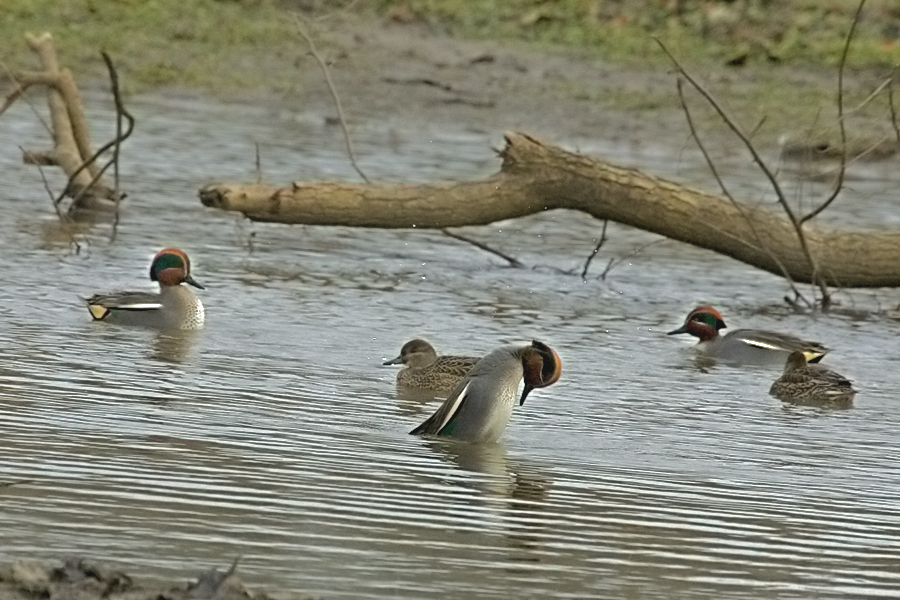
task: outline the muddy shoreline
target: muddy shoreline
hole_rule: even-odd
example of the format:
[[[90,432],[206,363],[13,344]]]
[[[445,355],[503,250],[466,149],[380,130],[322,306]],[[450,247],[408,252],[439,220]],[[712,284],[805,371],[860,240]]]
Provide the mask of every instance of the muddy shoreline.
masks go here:
[[[677,93],[675,68],[637,67],[607,61],[582,49],[540,46],[523,42],[459,39],[423,23],[399,23],[391,20],[350,14],[318,24],[310,33],[328,66],[352,133],[353,125],[372,121],[445,123],[494,133],[499,141],[503,131],[516,130],[552,141],[599,138],[627,143],[671,143],[674,148],[690,142],[684,112]],[[834,97],[837,85],[837,68],[825,66],[751,63],[739,67],[685,62],[683,66],[695,74],[746,129],[754,128],[754,141],[765,151],[788,138],[801,147],[821,145],[821,139],[836,141]],[[291,47],[254,48],[229,67],[231,79],[244,77],[247,85],[225,85],[211,89],[164,85],[141,94],[217,100],[320,115],[325,124],[339,125],[333,99],[319,64],[300,37]],[[893,133],[889,113],[871,102],[846,117],[851,145],[862,148]],[[720,120],[696,94],[689,94],[694,118],[704,139],[740,145]],[[864,98],[882,83],[886,75],[878,70],[846,70],[844,81],[846,98]],[[105,76],[80,82],[81,87],[103,93],[109,87]],[[120,76],[128,89],[128,65],[122,65]],[[762,105],[758,101],[769,92],[771,96]],[[261,76],[265,83],[254,86]]]
[[[173,581],[162,584],[143,581],[109,565],[81,558],[71,558],[64,561],[42,561],[23,559],[0,565],[0,600],[26,600],[36,598],[44,598],[50,600],[90,600],[104,598],[115,600],[266,600],[272,597],[262,590],[251,590],[242,583],[239,576],[238,560],[223,568],[195,569],[193,574],[185,573],[185,581]],[[279,594],[279,598],[294,600],[311,600],[311,596],[296,594]]]
[[[322,26],[315,33],[321,55],[327,61],[349,123],[373,120],[444,123],[495,133],[498,139],[505,130],[517,130],[553,141],[592,138],[633,143],[691,144],[684,111],[677,93],[675,68],[637,68],[606,61],[581,49],[549,48],[509,40],[500,42],[458,39],[422,24],[349,17]],[[837,141],[835,97],[839,70],[833,67],[751,63],[740,67],[685,62],[683,66],[694,74],[744,128],[754,128],[753,139],[765,151],[791,139],[795,150]],[[299,83],[275,94],[270,90],[235,90],[233,100],[323,113],[328,123],[336,124],[333,98],[316,60],[301,46],[284,56],[253,59],[272,76],[272,81],[299,78]],[[851,150],[861,151],[884,137],[895,137],[888,110],[875,110],[871,103],[845,116]],[[692,116],[705,140],[741,145],[704,101],[689,89]],[[845,102],[868,95],[882,83],[886,75],[878,70],[847,69],[844,74]],[[773,96],[762,105],[757,102],[769,90]],[[296,53],[299,57],[289,64],[285,59]]]

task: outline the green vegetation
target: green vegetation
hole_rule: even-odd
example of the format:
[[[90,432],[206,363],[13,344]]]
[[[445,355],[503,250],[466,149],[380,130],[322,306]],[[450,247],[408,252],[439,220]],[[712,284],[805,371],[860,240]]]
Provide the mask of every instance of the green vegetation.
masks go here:
[[[373,0],[353,4],[349,11],[366,13],[367,18],[422,24],[462,37],[526,41],[546,48],[573,47],[623,65],[662,67],[668,63],[651,38],[656,36],[686,62],[718,64],[737,59],[752,63],[770,61],[831,66],[836,65],[857,3],[853,0],[718,0]],[[273,78],[289,79],[290,75],[276,75],[275,66],[289,68],[292,58],[304,51],[290,11],[321,14],[339,12],[349,0],[4,0],[0,2],[1,68],[20,69],[34,64],[21,39],[24,32],[52,31],[59,51],[80,76],[102,73],[98,50],[111,52],[132,90],[171,84],[211,89],[273,87]],[[849,61],[850,66],[892,67],[900,62],[900,4],[894,0],[870,0],[865,9]]]
[[[356,26],[339,15],[354,14],[353,20],[393,26],[399,30],[404,24],[459,37],[524,43],[545,52],[574,51],[625,67],[625,74],[665,70],[672,67],[652,38],[656,35],[692,71],[705,77],[749,130],[765,117],[767,130],[779,131],[806,122],[833,121],[836,68],[857,4],[856,0],[477,0],[371,0],[352,3],[348,0],[0,0],[0,72],[36,68],[36,60],[25,44],[23,33],[51,31],[63,63],[73,69],[80,84],[107,80],[99,50],[109,51],[115,61],[126,94],[170,85],[228,93],[254,89],[293,92],[302,82],[295,62],[308,51],[292,17],[295,10],[314,20],[319,45],[328,47],[327,31]],[[900,4],[897,0],[868,0],[848,61],[849,73],[864,83],[846,92],[846,106],[858,104],[889,75],[900,59]],[[674,90],[629,85],[597,87],[593,81],[566,84],[571,97],[591,99],[606,107],[650,110],[679,106]],[[883,96],[852,116],[857,120],[867,116],[884,123],[886,109]],[[827,77],[791,79],[797,69],[772,68],[776,65],[801,66]],[[728,61],[743,61],[747,66],[742,71],[725,67]]]
[[[375,1],[379,11],[402,21],[421,21],[444,26],[457,35],[482,38],[523,40],[592,49],[611,61],[642,64],[666,62],[651,37],[660,37],[672,51],[688,60],[731,60],[746,55],[771,60],[836,65],[858,4],[857,0],[668,0],[381,0]],[[894,66],[900,59],[900,3],[890,0],[870,0],[865,7],[849,64],[856,66]]]
[[[217,89],[233,86],[248,87],[267,85],[268,69],[254,67],[256,61],[263,63],[272,57],[282,58],[283,51],[299,49],[294,21],[284,7],[268,1],[164,0],[1,0],[0,5],[0,38],[6,41],[0,48],[0,68],[14,70],[36,68],[36,61],[24,41],[23,33],[50,31],[63,63],[74,70],[77,78],[105,73],[99,53],[102,48],[112,55],[127,91],[172,84]]]

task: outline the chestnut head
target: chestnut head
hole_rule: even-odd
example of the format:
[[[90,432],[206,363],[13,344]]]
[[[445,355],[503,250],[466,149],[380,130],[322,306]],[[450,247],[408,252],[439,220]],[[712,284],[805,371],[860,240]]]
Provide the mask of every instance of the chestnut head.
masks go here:
[[[701,305],[694,309],[687,317],[683,326],[675,330],[668,332],[668,335],[682,334],[687,333],[699,338],[703,341],[709,340],[715,338],[720,330],[727,327],[720,312],[712,306],[706,305]]]
[[[541,342],[534,340],[531,345],[527,346],[522,353],[524,388],[520,401],[520,405],[524,404],[526,398],[532,389],[551,385],[560,379],[561,372],[561,359],[554,349]]]
[[[150,281],[157,281],[162,286],[175,286],[185,283],[201,289],[205,288],[194,280],[190,273],[190,261],[186,253],[179,249],[170,247],[162,250],[154,257],[150,269]]]

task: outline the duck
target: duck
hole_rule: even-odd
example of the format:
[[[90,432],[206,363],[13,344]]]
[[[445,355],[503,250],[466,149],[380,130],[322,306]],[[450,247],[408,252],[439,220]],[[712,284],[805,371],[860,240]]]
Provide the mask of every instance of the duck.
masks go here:
[[[499,439],[506,427],[514,406],[519,382],[524,379],[524,388],[517,402],[521,407],[532,389],[546,387],[557,382],[561,375],[562,366],[560,358],[556,351],[542,342],[535,340],[530,344],[505,346],[491,352],[478,361],[431,417],[409,433],[413,435],[432,436],[478,443],[493,443]]]
[[[451,392],[478,361],[478,357],[449,355],[439,356],[434,348],[429,342],[418,338],[406,342],[401,349],[399,356],[383,363],[385,365],[403,364],[405,366],[397,374],[396,383],[398,387],[443,392]]]
[[[748,329],[738,329],[721,336],[718,331],[727,327],[720,312],[712,306],[702,304],[689,313],[682,327],[669,332],[668,335],[689,334],[700,339],[695,349],[705,357],[736,363],[753,364],[781,364],[793,350],[802,352],[809,362],[816,363],[830,350],[819,342],[804,340],[791,335],[766,330]]]
[[[783,373],[771,386],[770,394],[780,400],[797,404],[839,407],[849,407],[857,393],[849,379],[818,364],[809,364],[806,355],[801,351],[794,351],[788,356]]]
[[[159,293],[127,291],[93,295],[85,301],[93,320],[123,325],[167,329],[194,330],[203,328],[204,322],[204,308],[202,302],[183,283],[202,289],[206,289],[194,279],[190,272],[190,260],[186,253],[178,248],[168,247],[159,251],[152,260],[149,273],[151,281],[159,283]]]

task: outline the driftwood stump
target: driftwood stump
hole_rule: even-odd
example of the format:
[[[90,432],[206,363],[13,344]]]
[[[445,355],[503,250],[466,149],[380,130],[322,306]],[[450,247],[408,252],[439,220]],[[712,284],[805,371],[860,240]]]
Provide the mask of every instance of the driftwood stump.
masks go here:
[[[579,210],[600,219],[607,219],[721,253],[763,270],[802,283],[813,282],[813,272],[789,221],[776,210],[732,202],[722,195],[712,194],[552,146],[520,133],[507,133],[500,172],[484,180],[446,184],[355,184],[328,182],[294,182],[289,188],[266,185],[212,184],[199,190],[203,205],[241,213],[252,220],[299,224],[389,228],[442,228],[484,224],[559,208]],[[818,265],[820,277],[833,287],[900,287],[900,231],[829,229],[806,223],[804,230],[809,248]]]
[[[12,76],[16,87],[0,109],[0,115],[30,86],[40,84],[47,87],[47,100],[50,111],[54,146],[50,151],[24,151],[23,160],[30,164],[60,166],[70,179],[64,194],[74,200],[71,211],[88,210],[115,210],[115,191],[103,183],[99,168],[95,161],[87,122],[78,90],[70,69],[61,68],[49,32],[38,36],[26,34],[26,40],[41,62],[42,71],[17,73]]]

